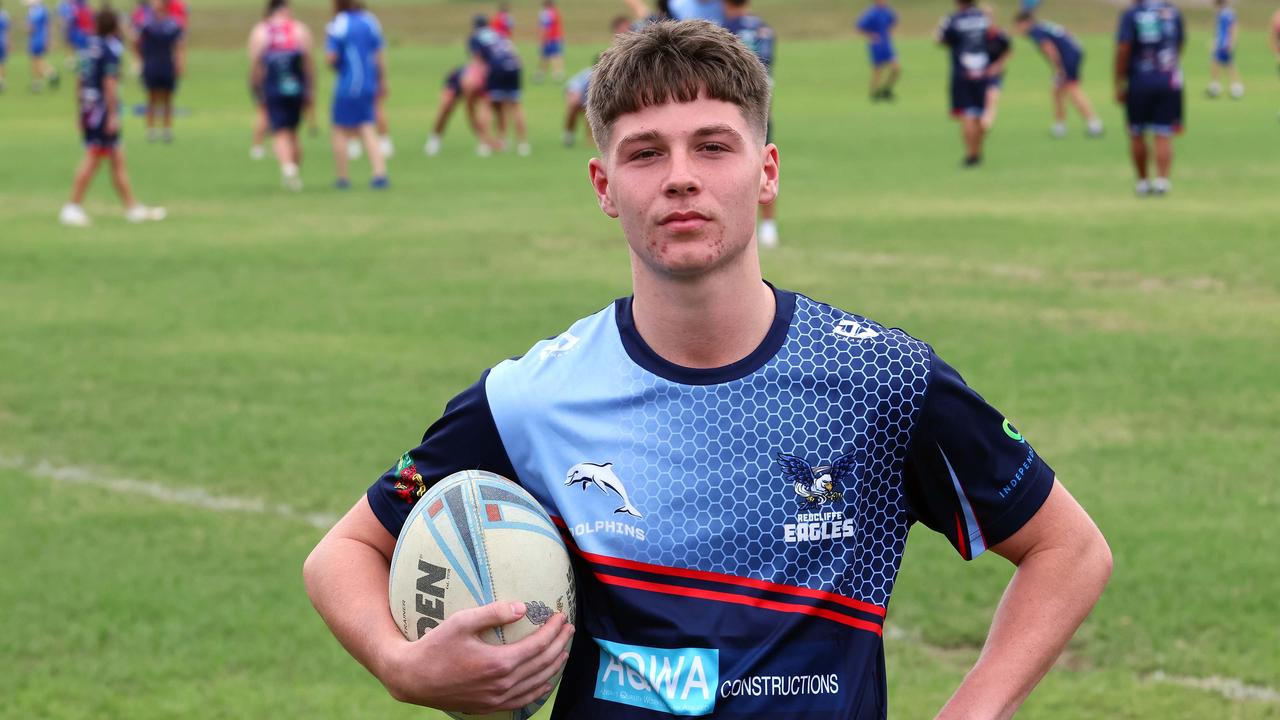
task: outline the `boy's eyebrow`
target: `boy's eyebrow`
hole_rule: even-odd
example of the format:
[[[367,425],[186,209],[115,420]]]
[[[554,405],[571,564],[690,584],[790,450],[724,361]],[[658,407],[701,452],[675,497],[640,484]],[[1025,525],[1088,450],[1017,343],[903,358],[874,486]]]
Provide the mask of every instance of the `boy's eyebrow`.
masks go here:
[[[698,138],[722,134],[730,134],[741,139],[740,133],[731,125],[720,123],[697,128],[692,134],[693,137]],[[644,130],[625,136],[619,140],[617,146],[621,147],[631,143],[654,142],[662,139],[662,134],[655,130]]]

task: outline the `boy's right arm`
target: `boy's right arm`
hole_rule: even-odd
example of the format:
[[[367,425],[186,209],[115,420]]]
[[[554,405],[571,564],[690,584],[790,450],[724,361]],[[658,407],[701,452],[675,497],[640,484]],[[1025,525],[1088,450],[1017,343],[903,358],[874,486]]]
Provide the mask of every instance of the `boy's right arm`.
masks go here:
[[[396,540],[374,515],[366,496],[362,498],[319,542],[303,565],[304,580],[311,602],[345,649],[373,674],[396,700],[441,709],[480,714],[522,707],[551,692],[550,681],[564,666],[573,629],[559,613],[531,636],[511,645],[490,646],[480,638],[486,629],[512,623],[525,613],[523,604],[500,602],[456,613],[417,641],[406,641],[389,612],[388,575]]]

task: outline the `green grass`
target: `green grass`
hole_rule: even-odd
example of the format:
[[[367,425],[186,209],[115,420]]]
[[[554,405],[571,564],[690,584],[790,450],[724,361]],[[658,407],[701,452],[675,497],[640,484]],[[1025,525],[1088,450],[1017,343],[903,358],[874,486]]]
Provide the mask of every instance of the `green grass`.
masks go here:
[[[458,48],[403,45],[392,49],[393,190],[369,193],[358,163],[352,193],[331,192],[326,142],[309,138],[303,195],[280,191],[274,166],[245,158],[250,121],[241,51],[194,49],[174,146],[145,145],[137,119],[126,122],[131,177],[141,199],[170,208],[167,222],[129,227],[101,176],[86,205],[96,224],[82,232],[55,224],[79,154],[69,92],[34,97],[22,92],[23,58],[10,61],[10,92],[0,97],[0,564],[0,718],[431,717],[394,704],[330,637],[301,592],[300,563],[321,533],[302,514],[341,514],[478,372],[629,291],[626,255],[617,225],[596,210],[584,171],[590,151],[558,147],[559,90],[532,85],[527,93],[535,156],[478,159],[458,117],[438,159],[420,155],[442,73],[460,57]],[[906,41],[900,102],[866,105],[864,48],[849,39],[795,41],[782,46],[775,113],[783,162],[782,247],[764,258],[769,279],[925,337],[987,398],[1017,422],[1105,531],[1116,558],[1115,578],[1099,606],[1020,718],[1280,718],[1280,705],[1146,681],[1150,674],[1229,677],[1275,689],[1280,670],[1276,567],[1280,401],[1273,360],[1280,351],[1280,256],[1274,251],[1279,90],[1260,34],[1246,34],[1242,56],[1250,94],[1243,102],[1203,100],[1207,53],[1189,52],[1188,134],[1178,141],[1174,195],[1158,201],[1133,198],[1118,109],[1108,101],[1107,36],[1088,36],[1087,86],[1110,128],[1104,140],[1048,140],[1047,68],[1021,40],[984,168],[962,173],[957,129],[945,118],[944,55],[921,40]],[[974,659],[1010,568],[995,556],[963,564],[939,536],[914,532],[889,614],[888,657],[893,718],[926,717],[940,706]],[[290,507],[292,516],[206,509],[51,478],[42,466],[88,469],[113,486],[127,480]],[[583,66],[599,46],[576,45],[569,66]]]

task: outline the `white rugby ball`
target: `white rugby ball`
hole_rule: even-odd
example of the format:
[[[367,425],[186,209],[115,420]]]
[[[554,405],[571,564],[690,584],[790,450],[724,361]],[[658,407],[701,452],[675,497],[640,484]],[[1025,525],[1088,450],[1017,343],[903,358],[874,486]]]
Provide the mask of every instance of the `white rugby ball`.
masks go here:
[[[494,645],[514,643],[532,634],[557,611],[573,621],[576,609],[574,576],[562,537],[540,504],[527,491],[499,475],[471,469],[450,475],[427,490],[412,509],[400,533],[390,566],[389,599],[391,614],[407,639],[416,640],[454,613],[498,601],[525,602],[526,614],[513,624],[494,629],[485,640]],[[545,698],[518,710],[480,715],[448,713],[463,720],[526,720],[543,705]]]

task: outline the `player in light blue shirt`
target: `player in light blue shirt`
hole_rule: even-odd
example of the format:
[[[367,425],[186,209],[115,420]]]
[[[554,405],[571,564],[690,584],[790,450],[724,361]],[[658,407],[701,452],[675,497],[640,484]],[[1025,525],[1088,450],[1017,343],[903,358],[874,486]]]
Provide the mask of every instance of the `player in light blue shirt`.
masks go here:
[[[668,10],[672,18],[676,20],[705,20],[722,26],[725,19],[725,12],[723,7],[722,0],[668,0]]]
[[[354,0],[334,0],[335,15],[326,28],[326,60],[337,74],[332,109],[332,145],[335,158],[336,175],[335,188],[344,189],[350,188],[348,142],[356,137],[362,140],[372,168],[371,188],[380,189],[388,187],[387,168],[375,125],[375,104],[380,85],[384,87],[386,82],[382,32],[377,20]]]
[[[893,87],[900,74],[900,67],[890,35],[892,28],[897,24],[897,16],[886,0],[876,0],[859,19],[854,27],[867,38],[871,65],[870,96],[873,102],[882,100],[891,101],[893,97]]]
[[[1230,96],[1234,99],[1243,98],[1244,88],[1238,67],[1234,58],[1237,41],[1238,23],[1235,9],[1231,7],[1230,0],[1214,0],[1217,8],[1215,40],[1211,65],[1211,79],[1206,92],[1210,99],[1216,98],[1222,93],[1222,85],[1219,78],[1224,70],[1230,75]]]
[[[4,91],[6,82],[5,67],[5,63],[7,58],[8,46],[9,17],[6,11],[0,5],[0,94]]]

